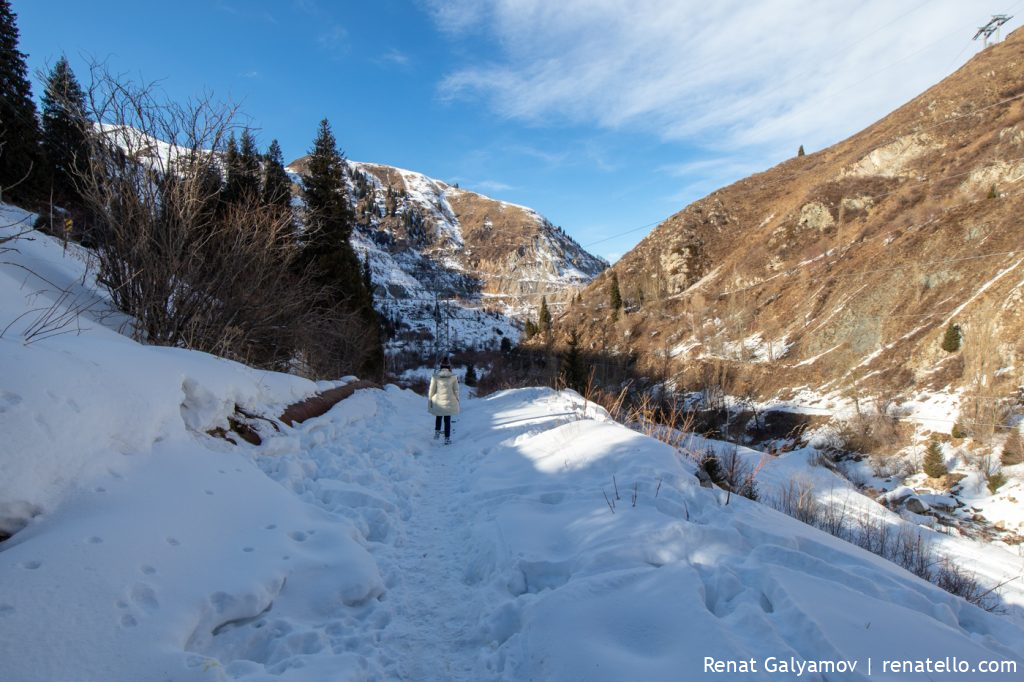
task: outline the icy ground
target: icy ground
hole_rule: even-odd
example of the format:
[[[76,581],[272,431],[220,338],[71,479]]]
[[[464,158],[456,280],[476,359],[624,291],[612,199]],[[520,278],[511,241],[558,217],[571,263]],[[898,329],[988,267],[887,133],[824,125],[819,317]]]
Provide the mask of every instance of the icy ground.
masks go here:
[[[880,660],[1010,661],[1018,672],[984,675],[984,679],[1020,680],[1024,629],[1016,614],[1001,616],[981,611],[886,562],[758,504],[699,486],[689,465],[671,448],[619,425],[571,392],[525,389],[465,401],[449,447],[435,445],[424,397],[392,387],[359,391],[322,416],[293,428],[266,424],[262,446],[232,445],[205,432],[225,423],[235,406],[272,417],[285,405],[334,385],[255,370],[201,353],[141,346],[116,332],[117,320],[102,314],[103,296],[82,317],[81,333],[32,337],[33,324],[66,286],[86,297],[92,284],[80,261],[48,238],[36,234],[0,259],[0,319],[7,328],[0,342],[0,529],[14,535],[0,545],[0,678],[5,682],[104,682],[423,680],[683,680],[701,676],[705,660],[757,660],[759,673],[717,676],[739,679],[861,680],[870,657],[877,679],[927,679],[927,674],[880,674]],[[766,659],[859,662],[853,674],[769,675],[763,666]]]

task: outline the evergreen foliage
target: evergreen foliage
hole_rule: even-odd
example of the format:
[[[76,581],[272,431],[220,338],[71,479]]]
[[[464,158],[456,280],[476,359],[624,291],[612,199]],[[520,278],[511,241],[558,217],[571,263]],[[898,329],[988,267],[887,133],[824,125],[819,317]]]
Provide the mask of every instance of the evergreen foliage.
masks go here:
[[[1000,470],[996,470],[995,472],[989,473],[986,479],[987,487],[990,493],[991,494],[995,494],[997,490],[1008,482],[1007,476]]]
[[[609,302],[612,312],[612,316],[613,320],[617,320],[623,304],[620,290],[618,277],[616,272],[612,271],[609,287]]]
[[[42,149],[49,166],[54,198],[61,203],[81,204],[81,196],[76,184],[76,166],[81,169],[87,165],[88,152],[87,123],[85,95],[66,58],[62,56],[48,75],[42,99]]]
[[[1004,444],[1001,455],[1001,463],[1005,466],[1012,466],[1024,463],[1024,445],[1019,429],[1013,428]]]
[[[320,123],[303,180],[303,194],[306,206],[305,219],[305,230],[300,240],[301,252],[300,262],[312,275],[324,292],[322,305],[358,313],[366,328],[366,359],[357,370],[364,376],[378,377],[383,371],[383,348],[381,343],[379,322],[373,306],[372,294],[366,287],[361,263],[350,243],[354,216],[348,202],[344,177],[344,157],[337,147],[337,141],[326,118]]]
[[[546,296],[542,296],[541,306],[538,315],[538,331],[548,333],[551,330],[552,320],[551,314],[546,302]]]
[[[932,478],[940,478],[949,473],[945,463],[940,444],[933,440],[929,445],[926,451],[923,464],[923,470],[925,474]]]
[[[274,139],[270,144],[264,158],[262,182],[261,186],[263,202],[268,205],[289,208],[291,204],[291,181],[284,167],[282,151],[278,141]]]
[[[228,141],[225,156],[225,178],[224,201],[230,204],[237,204],[260,196],[261,175],[260,170],[260,156],[257,150],[254,136],[249,129],[244,129],[238,142],[232,133]]]
[[[944,335],[941,346],[944,351],[951,353],[958,351],[961,347],[962,335],[960,326],[958,324],[950,323]]]
[[[797,154],[798,157],[802,157],[805,156],[805,151],[803,145],[800,145]]]
[[[537,325],[530,319],[526,319],[524,326],[524,335],[527,340],[531,339],[534,336],[539,332]]]
[[[16,23],[16,17],[9,0],[0,0],[0,201],[37,198],[41,193],[39,180],[42,170],[39,124],[27,74],[26,55],[18,50],[19,33]]]
[[[582,394],[587,390],[588,377],[586,364],[579,347],[579,332],[574,328],[570,332],[566,350],[562,357],[561,377],[565,386]]]
[[[512,352],[512,345],[511,340],[507,337],[502,337],[500,344],[500,352],[507,355]]]
[[[478,378],[475,369],[474,364],[470,362],[466,366],[466,373],[464,378],[464,382],[466,386],[472,387],[477,385]]]

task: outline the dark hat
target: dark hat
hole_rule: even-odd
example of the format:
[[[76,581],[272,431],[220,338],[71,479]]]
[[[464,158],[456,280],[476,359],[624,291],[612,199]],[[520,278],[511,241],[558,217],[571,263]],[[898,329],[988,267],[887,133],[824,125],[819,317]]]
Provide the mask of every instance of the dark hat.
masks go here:
[[[446,358],[441,360],[439,367],[443,369],[451,369],[451,365],[450,361]]]

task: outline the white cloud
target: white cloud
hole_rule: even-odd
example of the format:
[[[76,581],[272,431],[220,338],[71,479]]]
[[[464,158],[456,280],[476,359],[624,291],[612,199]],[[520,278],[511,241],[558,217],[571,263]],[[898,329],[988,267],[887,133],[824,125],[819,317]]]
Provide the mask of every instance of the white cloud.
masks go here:
[[[395,48],[391,48],[384,53],[380,58],[380,62],[393,65],[393,66],[404,67],[409,65],[410,59],[408,55]]]
[[[609,0],[497,0],[461,1],[429,4],[438,27],[452,35],[488,39],[495,49],[489,61],[467,64],[450,72],[440,85],[443,97],[481,99],[502,116],[541,125],[580,124],[611,130],[641,131],[707,148],[736,152],[753,147],[780,153],[804,144],[809,151],[833,143],[875,121],[942,78],[981,46],[970,42],[977,25],[1002,10],[1006,0],[938,0],[897,3],[887,0],[865,0],[855,3],[810,3],[800,0],[764,0],[754,3],[737,0],[636,0],[632,2]]]

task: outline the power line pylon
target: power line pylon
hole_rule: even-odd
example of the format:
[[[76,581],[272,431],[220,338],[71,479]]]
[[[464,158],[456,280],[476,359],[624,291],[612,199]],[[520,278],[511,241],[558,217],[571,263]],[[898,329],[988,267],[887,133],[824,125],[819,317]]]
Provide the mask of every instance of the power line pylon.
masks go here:
[[[987,47],[990,43],[990,38],[994,33],[996,37],[993,42],[999,42],[999,28],[1014,17],[1007,15],[992,15],[991,20],[985,25],[979,28],[972,40],[976,40],[983,36],[984,40],[984,46]]]

